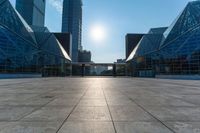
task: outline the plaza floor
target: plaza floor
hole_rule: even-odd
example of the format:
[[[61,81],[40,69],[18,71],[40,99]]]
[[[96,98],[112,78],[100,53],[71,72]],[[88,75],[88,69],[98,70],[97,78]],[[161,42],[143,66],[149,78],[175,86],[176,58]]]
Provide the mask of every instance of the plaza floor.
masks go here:
[[[34,79],[14,79],[0,80],[0,133],[200,133],[200,81],[196,81],[155,79],[116,78],[36,78]]]

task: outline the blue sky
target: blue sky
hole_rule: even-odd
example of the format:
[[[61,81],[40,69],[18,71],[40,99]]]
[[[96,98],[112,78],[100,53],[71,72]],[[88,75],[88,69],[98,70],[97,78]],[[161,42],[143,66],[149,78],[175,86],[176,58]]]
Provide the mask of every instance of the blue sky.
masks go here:
[[[146,33],[150,28],[154,27],[169,26],[176,17],[181,12],[188,2],[190,0],[83,0],[83,33],[82,37],[83,41],[82,44],[84,49],[90,50],[92,53],[92,60],[96,62],[101,62],[108,63],[116,61],[116,59],[121,58],[125,58],[125,35],[128,33]],[[46,15],[45,25],[52,31],[58,32],[61,31],[61,20],[62,4],[62,0],[47,0]],[[91,40],[90,33],[91,26],[96,24],[102,25],[106,30],[106,39],[100,44]],[[14,4],[16,0],[9,0]]]

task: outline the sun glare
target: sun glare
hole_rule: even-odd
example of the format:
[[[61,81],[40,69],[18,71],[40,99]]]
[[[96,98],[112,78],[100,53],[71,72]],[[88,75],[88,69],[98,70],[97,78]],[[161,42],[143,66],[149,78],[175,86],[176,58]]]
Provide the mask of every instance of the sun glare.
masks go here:
[[[97,42],[101,42],[105,40],[106,36],[106,32],[104,27],[100,25],[95,25],[91,27],[90,32],[90,36],[93,41]]]

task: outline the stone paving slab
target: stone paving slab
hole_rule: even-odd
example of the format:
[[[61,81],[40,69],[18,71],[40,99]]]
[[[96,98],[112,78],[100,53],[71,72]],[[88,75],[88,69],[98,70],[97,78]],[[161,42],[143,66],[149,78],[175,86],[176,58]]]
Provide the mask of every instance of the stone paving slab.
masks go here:
[[[171,122],[167,123],[167,125],[177,133],[200,133],[200,122]]]
[[[116,122],[115,125],[118,133],[172,133],[172,131],[171,131],[166,127],[162,124],[157,122]]]
[[[115,130],[114,130],[112,122],[72,122],[68,121],[70,122],[66,122],[60,130],[59,133],[115,133]]]
[[[175,121],[192,122],[200,122],[200,107],[156,107],[150,106],[152,107],[147,107],[147,110],[153,115],[159,119],[163,121]]]
[[[29,122],[34,121],[45,122],[49,122],[64,121],[65,119],[70,113],[73,107],[64,107],[58,106],[60,107],[56,106],[47,106],[45,107],[44,107],[38,110],[27,116],[22,119],[22,121],[27,121]]]
[[[113,117],[113,121],[123,121],[127,122],[127,121],[131,122],[135,121],[133,122],[155,122],[156,120],[150,115],[142,109],[140,107],[136,106],[132,106],[128,105],[130,106],[110,106],[111,113]]]
[[[12,79],[0,80],[0,133],[200,133],[200,82],[191,80],[178,80],[156,79],[149,79],[145,78],[141,79],[135,78],[35,78],[33,79]]]
[[[91,107],[82,107],[78,106],[72,113],[69,118],[69,120],[76,121],[111,121],[111,118],[107,107],[95,107],[97,106]]]
[[[31,107],[15,106],[0,106],[0,120],[1,122],[8,121],[8,122],[11,121],[15,121],[19,120],[25,116],[31,113],[38,108],[36,107]]]
[[[0,129],[0,133],[54,133],[59,129],[59,125],[62,123],[50,122],[13,122],[9,123],[1,128]],[[4,123],[0,123],[1,126]]]

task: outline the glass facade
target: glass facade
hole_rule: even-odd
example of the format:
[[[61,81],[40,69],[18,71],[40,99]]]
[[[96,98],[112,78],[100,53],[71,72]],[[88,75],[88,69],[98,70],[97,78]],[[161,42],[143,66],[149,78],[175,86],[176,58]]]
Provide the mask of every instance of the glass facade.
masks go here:
[[[72,35],[72,61],[74,62],[78,62],[78,54],[79,50],[82,50],[81,40],[82,36],[82,0],[64,0],[63,3],[63,8],[62,25],[62,32],[65,33],[71,33]]]
[[[47,28],[41,27],[30,27],[21,16],[17,13],[8,0],[1,0],[0,3],[0,60],[0,73],[15,72],[42,72],[42,68],[54,66],[60,66],[70,61],[70,59],[68,55],[64,49],[53,34],[49,32]]]
[[[45,18],[45,10],[46,0],[16,0],[16,9],[29,25],[42,26],[44,26]]]
[[[149,33],[144,36],[140,41],[129,57],[127,61],[131,62],[134,75],[137,76],[143,76],[141,77],[160,75],[199,75],[200,73],[200,14],[200,1],[193,1],[195,2],[190,2],[177,18],[175,20],[170,27],[166,28],[161,28],[151,29]]]

